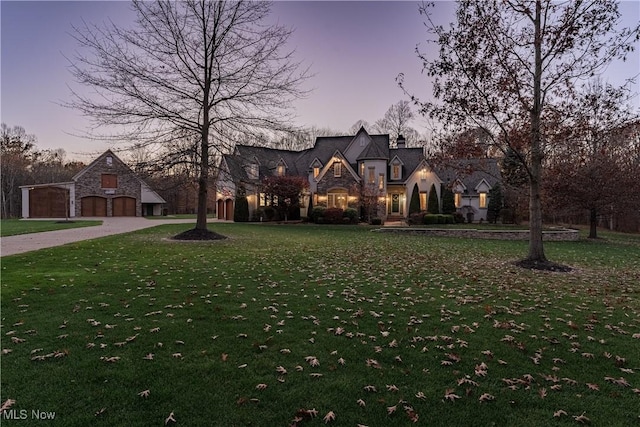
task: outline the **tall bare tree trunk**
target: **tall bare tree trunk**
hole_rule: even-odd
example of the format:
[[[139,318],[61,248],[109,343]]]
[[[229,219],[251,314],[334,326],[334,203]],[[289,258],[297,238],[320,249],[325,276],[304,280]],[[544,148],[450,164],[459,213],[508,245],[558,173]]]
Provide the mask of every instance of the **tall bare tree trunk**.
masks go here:
[[[590,232],[588,237],[591,238],[597,238],[597,209],[595,208],[591,208],[590,211]]]
[[[533,106],[530,114],[531,122],[531,157],[530,180],[530,200],[529,204],[530,216],[530,232],[528,260],[538,262],[546,262],[543,245],[542,236],[542,215],[541,192],[542,162],[543,156],[541,144],[541,104],[542,96],[541,89],[542,67],[541,44],[542,46],[541,27],[541,0],[537,0],[536,4],[535,19],[534,23],[535,27],[535,38],[534,42],[535,54],[534,86],[533,93]]]

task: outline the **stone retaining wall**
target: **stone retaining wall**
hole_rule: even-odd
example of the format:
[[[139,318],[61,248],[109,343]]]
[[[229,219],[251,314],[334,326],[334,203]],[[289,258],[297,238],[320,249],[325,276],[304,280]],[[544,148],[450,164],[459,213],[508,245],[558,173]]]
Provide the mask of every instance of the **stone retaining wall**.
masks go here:
[[[426,228],[400,227],[384,227],[373,231],[382,232],[413,234],[431,236],[460,237],[483,239],[510,240],[529,240],[529,230],[490,230],[468,229],[448,229]],[[559,229],[557,230],[551,230],[543,231],[543,241],[577,241],[579,238],[578,230],[568,229]]]

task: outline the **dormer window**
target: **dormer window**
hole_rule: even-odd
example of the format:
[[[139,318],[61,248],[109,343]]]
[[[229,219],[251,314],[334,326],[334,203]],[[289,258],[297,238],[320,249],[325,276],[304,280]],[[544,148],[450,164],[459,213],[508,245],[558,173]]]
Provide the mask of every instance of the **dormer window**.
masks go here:
[[[392,179],[395,180],[399,180],[401,177],[400,173],[401,169],[400,165],[398,164],[393,164],[392,167]]]
[[[277,166],[276,173],[279,176],[284,176],[285,172],[285,168],[284,165],[280,164]]]
[[[316,166],[317,167],[313,167],[313,177],[316,179],[320,172],[320,167]]]

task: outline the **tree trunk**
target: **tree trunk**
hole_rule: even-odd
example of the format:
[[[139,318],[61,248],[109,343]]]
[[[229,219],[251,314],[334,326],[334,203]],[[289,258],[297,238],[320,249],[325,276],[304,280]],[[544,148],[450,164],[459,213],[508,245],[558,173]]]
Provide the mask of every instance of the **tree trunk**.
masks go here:
[[[198,182],[198,199],[196,229],[199,230],[207,230],[207,216],[208,174],[209,168],[208,161],[208,126],[206,123],[202,131],[202,139],[200,143],[200,168]],[[208,115],[205,108],[205,116],[209,116]]]
[[[541,89],[542,67],[541,46],[542,42],[541,35],[541,0],[536,0],[535,23],[535,39],[534,43],[535,53],[535,70],[534,75],[533,106],[530,113],[531,123],[531,157],[530,180],[530,200],[529,204],[530,212],[530,232],[528,260],[536,262],[546,262],[543,245],[542,236],[542,215],[541,192],[542,166],[543,154],[541,144],[541,119],[542,107],[541,102],[542,98]]]
[[[595,208],[591,208],[590,211],[590,232],[588,238],[593,238],[593,239],[597,238],[597,209]]]

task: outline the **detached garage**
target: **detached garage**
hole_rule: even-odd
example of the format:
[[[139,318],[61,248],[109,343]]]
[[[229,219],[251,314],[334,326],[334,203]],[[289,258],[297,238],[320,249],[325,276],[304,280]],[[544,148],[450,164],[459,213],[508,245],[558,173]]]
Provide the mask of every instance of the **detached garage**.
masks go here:
[[[29,195],[29,210],[31,218],[64,218],[68,217],[70,213],[69,205],[70,195],[70,191],[67,186],[72,183],[52,185],[49,184],[43,185],[36,185],[28,187]]]
[[[72,178],[72,182],[21,186],[22,196],[22,217],[27,218],[101,217],[122,216],[160,215],[165,201],[145,183],[120,159],[109,149]]]

